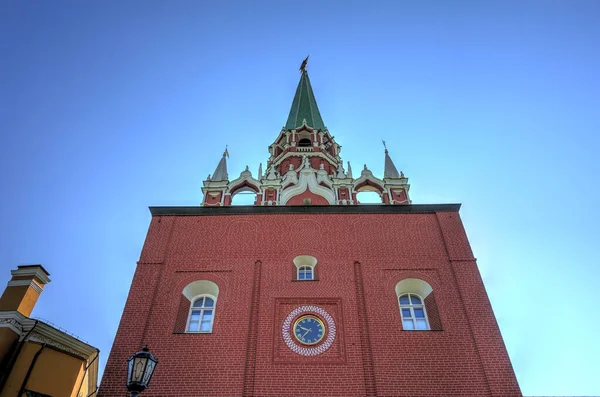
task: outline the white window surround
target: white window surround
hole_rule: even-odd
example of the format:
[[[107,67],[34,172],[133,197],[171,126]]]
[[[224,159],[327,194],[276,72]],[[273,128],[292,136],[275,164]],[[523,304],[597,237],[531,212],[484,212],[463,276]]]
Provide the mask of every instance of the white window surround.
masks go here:
[[[404,330],[410,330],[404,326],[404,320],[411,320],[413,324],[413,330],[430,330],[429,322],[425,307],[425,300],[427,297],[433,290],[430,284],[422,280],[414,278],[406,278],[397,283],[395,288],[397,303],[398,301],[403,327]],[[424,317],[415,317],[415,309],[420,309],[422,308],[426,325],[426,329],[418,329],[417,324],[417,318],[421,319]],[[400,304],[400,296],[413,295],[418,297],[422,303],[418,304],[413,304],[411,299],[408,304]],[[405,316],[402,310],[403,308],[409,311],[410,316]]]
[[[190,309],[188,310],[185,331],[187,333],[211,333],[213,328],[219,292],[219,288],[217,284],[208,280],[197,280],[189,284],[183,289],[182,293],[190,302]],[[190,322],[192,313],[192,310],[200,311],[207,310],[212,310],[212,317],[210,325],[210,330],[206,331],[189,331]],[[212,308],[194,308],[193,306],[197,299],[205,296],[213,299],[213,304]],[[200,322],[202,319],[201,315]]]
[[[293,260],[293,262],[297,268],[296,280],[315,280],[315,268],[317,264],[317,260],[315,257],[307,255],[296,256]]]
[[[193,298],[191,303],[187,318],[186,329],[185,327],[186,333],[212,333],[212,331],[216,310],[216,302],[217,300],[215,296],[208,294],[203,294]],[[192,315],[196,315],[198,318],[197,330],[189,330],[192,322]],[[203,330],[203,322],[207,322],[206,317],[209,317],[209,326]],[[200,305],[194,305],[200,300],[204,298],[205,301]],[[206,298],[212,299],[212,304],[206,304]]]

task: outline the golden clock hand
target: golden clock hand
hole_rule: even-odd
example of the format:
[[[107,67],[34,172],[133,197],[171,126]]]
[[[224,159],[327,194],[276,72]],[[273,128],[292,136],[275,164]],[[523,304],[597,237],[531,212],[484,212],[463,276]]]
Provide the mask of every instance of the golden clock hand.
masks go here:
[[[303,336],[301,337],[304,338],[305,337],[307,333],[313,331],[311,329],[307,329]]]

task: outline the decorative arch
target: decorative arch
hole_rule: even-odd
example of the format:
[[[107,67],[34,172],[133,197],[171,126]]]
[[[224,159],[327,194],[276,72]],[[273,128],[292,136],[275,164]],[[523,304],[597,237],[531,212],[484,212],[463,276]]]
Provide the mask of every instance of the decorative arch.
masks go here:
[[[246,166],[246,170],[243,171],[237,179],[233,180],[228,184],[227,191],[229,193],[233,193],[240,188],[245,187],[252,189],[257,193],[260,192],[260,181],[252,177],[251,171]]]
[[[301,147],[310,147],[312,146],[312,142],[311,142],[310,138],[306,137],[305,138],[301,138],[298,142],[298,146]]]
[[[234,196],[239,193],[247,192],[251,192],[255,194],[254,201],[255,203],[260,193],[260,182],[254,178],[253,178],[251,173],[246,166],[246,170],[242,172],[238,178],[232,181],[228,184],[227,189],[226,196],[229,196],[228,200],[225,205],[231,205]]]
[[[355,180],[353,184],[353,189],[355,192],[368,191],[374,191],[378,192],[383,201],[383,195],[385,191],[384,182],[379,179],[374,177],[371,171],[366,168],[366,165],[365,168],[362,172],[360,177]]]

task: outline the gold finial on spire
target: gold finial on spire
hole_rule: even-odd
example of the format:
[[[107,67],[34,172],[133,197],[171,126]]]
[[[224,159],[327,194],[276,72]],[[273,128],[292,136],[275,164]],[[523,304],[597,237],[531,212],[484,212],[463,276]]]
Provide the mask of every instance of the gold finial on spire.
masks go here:
[[[226,148],[223,154],[223,157],[227,156],[225,157],[229,158],[228,147],[227,149],[228,144],[227,146],[226,144]]]
[[[300,67],[299,71],[302,73],[306,73],[306,68],[309,57],[308,55],[303,61]]]

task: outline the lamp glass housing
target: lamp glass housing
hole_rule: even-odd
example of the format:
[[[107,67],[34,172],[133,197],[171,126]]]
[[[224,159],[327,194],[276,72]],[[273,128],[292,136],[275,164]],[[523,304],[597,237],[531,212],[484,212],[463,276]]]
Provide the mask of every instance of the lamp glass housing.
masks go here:
[[[127,388],[130,391],[140,392],[148,388],[149,384],[158,361],[149,351],[146,345],[141,351],[136,353],[128,359]]]

